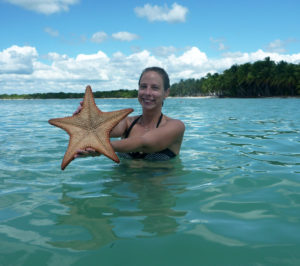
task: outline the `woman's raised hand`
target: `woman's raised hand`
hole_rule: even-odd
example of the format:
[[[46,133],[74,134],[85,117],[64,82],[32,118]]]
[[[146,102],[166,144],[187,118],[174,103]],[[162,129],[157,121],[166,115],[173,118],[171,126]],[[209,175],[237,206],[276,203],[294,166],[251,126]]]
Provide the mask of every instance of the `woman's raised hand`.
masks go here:
[[[76,110],[73,114],[74,115],[78,114],[78,112],[79,114],[81,110],[83,105],[83,101],[80,101],[80,104]]]

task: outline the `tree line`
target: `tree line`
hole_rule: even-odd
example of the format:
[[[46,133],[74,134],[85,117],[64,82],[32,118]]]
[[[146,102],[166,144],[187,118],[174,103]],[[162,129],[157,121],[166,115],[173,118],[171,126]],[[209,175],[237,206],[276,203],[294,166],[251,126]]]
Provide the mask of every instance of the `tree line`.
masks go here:
[[[53,93],[45,93],[23,94],[10,94],[12,95],[4,94],[0,95],[0,99],[65,99],[78,98],[82,98],[84,97],[84,93],[70,93],[60,92],[56,93],[52,92]],[[94,97],[97,98],[136,98],[137,96],[137,90],[126,90],[120,89],[122,90],[110,91],[99,91],[93,92]]]
[[[220,74],[219,73],[211,74],[209,73],[204,77],[200,79],[192,79],[182,80],[179,82],[172,85],[170,93],[171,96],[204,96],[213,95],[221,97],[260,97],[283,96],[300,96],[300,64],[294,64],[283,61],[276,63],[268,57],[263,60],[257,61],[253,63],[247,63],[240,65],[234,65]]]
[[[300,64],[294,64],[283,61],[276,63],[268,57],[263,60],[260,60],[253,63],[247,63],[240,65],[235,65],[221,73],[208,74],[204,77],[200,79],[189,79],[181,80],[177,83],[172,84],[170,92],[170,96],[207,96],[230,97],[247,97],[296,96],[300,96]],[[40,93],[19,95],[15,94],[10,95],[4,94],[0,95],[0,99],[51,99],[83,98],[84,93],[71,93],[60,92],[56,93]],[[136,98],[138,93],[137,90],[121,90],[110,91],[98,91],[94,92],[94,98]]]

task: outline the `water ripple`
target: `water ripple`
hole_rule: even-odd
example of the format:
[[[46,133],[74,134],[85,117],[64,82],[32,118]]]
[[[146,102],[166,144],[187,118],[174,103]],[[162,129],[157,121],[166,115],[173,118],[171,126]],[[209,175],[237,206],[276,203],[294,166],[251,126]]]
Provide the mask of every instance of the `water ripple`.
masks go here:
[[[90,250],[97,250],[99,256],[115,250],[119,253],[123,243],[131,250],[136,250],[148,243],[151,250],[162,245],[171,249],[165,254],[177,254],[179,250],[190,253],[197,246],[197,257],[201,249],[208,253],[226,254],[232,250],[237,253],[249,254],[248,259],[258,255],[264,258],[266,254],[275,261],[286,261],[290,253],[297,262],[300,241],[298,235],[300,220],[300,132],[299,99],[173,99],[165,101],[164,114],[183,120],[186,129],[180,157],[169,162],[158,163],[138,161],[123,161],[118,165],[104,157],[83,159],[72,162],[64,172],[60,170],[61,161],[67,147],[68,135],[61,130],[47,124],[48,118],[69,116],[78,105],[78,100],[1,101],[0,156],[0,246],[8,247],[3,251],[8,265],[23,264],[28,259],[22,256],[19,260],[9,259],[28,250],[33,260],[40,261],[40,255],[44,252],[73,263],[77,254],[90,258]],[[96,99],[97,104],[104,112],[133,106],[136,115],[141,110],[135,99]],[[177,250],[169,248],[175,244],[181,246]],[[53,264],[50,258],[46,263]],[[233,261],[232,265],[241,265]],[[187,247],[180,245],[183,241]]]

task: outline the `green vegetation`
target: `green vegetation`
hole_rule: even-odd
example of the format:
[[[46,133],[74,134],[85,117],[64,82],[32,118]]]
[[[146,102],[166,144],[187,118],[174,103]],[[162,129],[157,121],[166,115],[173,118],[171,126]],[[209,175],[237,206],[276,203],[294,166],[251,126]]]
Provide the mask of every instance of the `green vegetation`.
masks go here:
[[[10,95],[4,94],[0,95],[0,99],[61,99],[78,98],[82,98],[84,97],[84,93],[69,93],[59,92],[57,93],[42,93],[28,94],[20,95],[14,94]],[[115,91],[98,91],[93,93],[95,98],[136,98],[137,96],[137,90],[117,90]]]
[[[300,96],[300,64],[293,64],[282,61],[277,64],[268,57],[263,60],[252,63],[247,63],[240,65],[234,65],[220,74],[208,74],[204,77],[200,79],[186,79],[172,85],[171,87],[170,96],[210,96],[210,95],[222,97],[252,97],[291,96]],[[54,98],[58,99],[75,98],[83,98],[84,93],[68,93],[60,92],[58,93],[40,93],[20,95],[14,94],[10,95],[4,94],[0,95],[0,99],[49,99]],[[118,90],[116,91],[101,91],[94,92],[95,98],[133,98],[137,97],[137,90]]]
[[[300,64],[293,64],[282,61],[277,64],[268,57],[265,60],[257,61],[253,63],[248,63],[241,65],[233,65],[230,69],[226,70],[221,74],[216,73],[212,75],[209,73],[206,77],[199,79],[192,79],[182,80],[178,83],[172,85],[170,95],[173,96],[200,96],[215,95],[221,97],[260,97],[283,96],[300,96]]]

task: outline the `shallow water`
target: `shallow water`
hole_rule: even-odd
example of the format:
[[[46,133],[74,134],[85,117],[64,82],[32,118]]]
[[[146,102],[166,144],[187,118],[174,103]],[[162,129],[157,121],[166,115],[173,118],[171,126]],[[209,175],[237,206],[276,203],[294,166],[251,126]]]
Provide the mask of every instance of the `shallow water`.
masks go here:
[[[104,156],[74,160],[64,171],[60,170],[61,161],[67,146],[68,136],[64,131],[46,123],[50,118],[68,116],[76,109],[79,100],[36,100],[0,101],[0,210],[0,265],[223,265],[300,265],[300,114],[300,99],[283,99],[279,98],[261,99],[228,99],[170,98],[166,102],[163,110],[165,114],[182,120],[187,127],[180,157],[168,162],[152,162],[123,160],[118,165]],[[97,99],[96,102],[101,110],[108,111],[131,107],[135,109],[134,115],[140,113],[140,107],[135,99]]]

